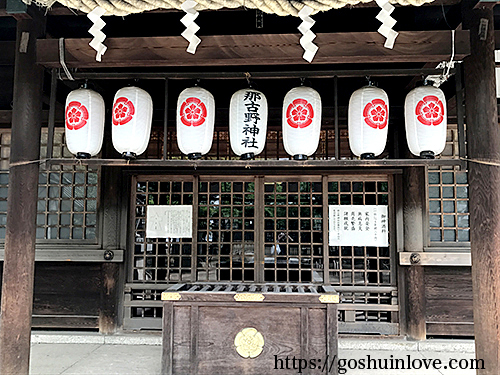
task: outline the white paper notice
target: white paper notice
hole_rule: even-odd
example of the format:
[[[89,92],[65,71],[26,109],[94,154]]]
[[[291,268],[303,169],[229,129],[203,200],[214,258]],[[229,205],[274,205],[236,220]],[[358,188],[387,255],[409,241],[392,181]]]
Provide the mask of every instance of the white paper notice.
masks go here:
[[[388,238],[388,210],[387,206],[379,205],[329,205],[329,246],[375,246],[386,247],[389,245]]]
[[[193,209],[191,205],[152,205],[147,207],[146,220],[146,237],[151,238],[192,238],[192,224]]]

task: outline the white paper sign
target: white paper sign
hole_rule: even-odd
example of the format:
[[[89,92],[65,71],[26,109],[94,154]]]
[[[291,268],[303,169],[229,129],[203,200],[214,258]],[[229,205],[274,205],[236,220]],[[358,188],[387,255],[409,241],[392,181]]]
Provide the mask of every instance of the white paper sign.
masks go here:
[[[388,207],[383,205],[329,205],[329,246],[374,246],[385,247],[389,246],[388,237]]]
[[[191,205],[152,205],[147,207],[146,218],[146,237],[151,238],[192,238],[192,224],[193,209]]]

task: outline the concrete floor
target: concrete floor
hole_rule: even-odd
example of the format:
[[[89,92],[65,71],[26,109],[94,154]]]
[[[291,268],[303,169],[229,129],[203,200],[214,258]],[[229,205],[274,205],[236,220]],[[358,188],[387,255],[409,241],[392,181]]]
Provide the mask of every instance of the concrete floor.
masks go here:
[[[66,333],[36,333],[32,336],[31,375],[54,375],[58,374],[73,375],[152,375],[160,374],[161,348],[161,337],[157,334],[119,334],[111,336],[65,332]],[[347,361],[345,374],[356,375],[474,375],[476,370],[447,369],[433,370],[422,369],[418,370],[372,370],[349,369],[349,360],[358,359],[366,359],[369,354],[372,359],[402,359],[406,361],[408,357],[421,363],[425,360],[441,360],[443,368],[448,364],[449,359],[469,360],[474,358],[474,344],[472,340],[430,340],[423,342],[410,342],[398,339],[341,339],[339,343],[339,358]],[[310,374],[319,374],[323,372],[317,369]],[[299,370],[290,370],[289,374],[296,374]],[[269,374],[274,373],[271,368]]]

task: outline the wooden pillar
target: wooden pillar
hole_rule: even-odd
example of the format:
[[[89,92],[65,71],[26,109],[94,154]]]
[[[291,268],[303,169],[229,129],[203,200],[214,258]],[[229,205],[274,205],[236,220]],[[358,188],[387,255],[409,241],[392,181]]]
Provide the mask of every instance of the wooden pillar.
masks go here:
[[[404,251],[409,252],[422,252],[424,245],[424,229],[423,216],[425,208],[425,168],[421,167],[411,167],[405,169],[403,176],[403,190],[404,198],[403,209],[404,231]],[[405,278],[406,296],[406,320],[407,334],[408,338],[415,340],[425,340],[426,336],[425,307],[425,297],[424,270],[423,266],[419,265],[418,259],[414,259],[415,263],[409,266],[403,268]]]
[[[476,162],[477,161],[489,161],[500,162],[500,129],[498,121],[497,104],[495,85],[494,38],[494,20],[492,8],[481,7],[481,2],[478,8],[469,11],[471,55],[464,60],[466,104],[468,158],[473,160],[469,165],[470,236],[471,243],[473,294],[474,327],[476,343],[476,357],[484,360],[486,369],[476,372],[482,375],[498,375],[500,371],[500,188],[500,167]]]
[[[102,167],[100,183],[101,187],[100,210],[102,210],[102,216],[103,222],[101,235],[103,243],[103,249],[108,250],[112,252],[117,249],[121,249],[125,248],[126,235],[123,235],[123,227],[122,222],[127,223],[121,219],[126,216],[127,205],[123,202],[127,199],[128,183],[123,175],[122,169],[117,167]],[[124,263],[104,262],[101,266],[101,295],[99,313],[99,331],[104,334],[112,334],[116,332],[119,323],[118,318],[120,296],[123,295],[124,273]],[[111,138],[111,124],[106,124],[103,147],[102,153],[104,157],[119,157],[119,155],[114,149]]]
[[[7,219],[1,302],[0,357],[0,374],[29,374],[30,342],[34,276],[37,198],[39,167],[39,158],[41,123],[43,68],[36,65],[36,38],[43,34],[43,22],[32,19],[25,19],[17,21],[17,35],[14,77],[14,90],[9,179]]]

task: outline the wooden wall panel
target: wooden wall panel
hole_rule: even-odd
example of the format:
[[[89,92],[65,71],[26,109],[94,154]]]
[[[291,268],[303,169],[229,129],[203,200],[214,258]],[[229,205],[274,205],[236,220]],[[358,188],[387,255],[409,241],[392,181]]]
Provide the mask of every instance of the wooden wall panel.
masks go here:
[[[425,267],[425,277],[426,315],[427,335],[472,336],[473,332],[472,280],[470,267]]]
[[[34,303],[33,308],[33,327],[56,328],[97,328],[100,304],[101,274],[100,263],[47,262],[37,262],[35,268]]]

